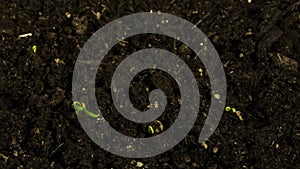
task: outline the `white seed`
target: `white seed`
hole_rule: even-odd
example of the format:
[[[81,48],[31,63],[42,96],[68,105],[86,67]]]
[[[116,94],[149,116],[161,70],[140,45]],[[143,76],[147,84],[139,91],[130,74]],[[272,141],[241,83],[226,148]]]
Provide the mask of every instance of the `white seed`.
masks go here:
[[[137,69],[134,67],[132,67],[130,70],[131,74],[132,73]]]
[[[18,155],[18,151],[14,150],[13,153],[13,154],[16,158]]]
[[[216,93],[214,94],[214,98],[215,98],[219,100],[221,98],[220,94]]]
[[[213,148],[213,153],[217,153],[218,152],[218,148],[216,147]]]
[[[71,14],[69,12],[65,12],[65,14],[67,18],[71,18]]]
[[[127,145],[126,148],[129,149],[133,149],[133,146],[131,145]]]
[[[101,14],[102,13],[98,12],[96,14],[97,19],[99,20],[101,18]]]
[[[143,165],[143,163],[138,161],[136,164],[137,167],[142,167]]]
[[[158,106],[158,102],[156,100],[154,103],[154,108],[156,108],[157,110]]]
[[[239,57],[242,58],[244,58],[244,54],[242,53],[240,53]]]

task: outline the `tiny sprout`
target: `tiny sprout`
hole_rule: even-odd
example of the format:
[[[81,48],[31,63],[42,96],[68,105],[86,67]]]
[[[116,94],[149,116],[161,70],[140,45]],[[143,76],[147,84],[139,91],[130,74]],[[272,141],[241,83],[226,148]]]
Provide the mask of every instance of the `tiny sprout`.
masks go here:
[[[226,110],[227,112],[231,110],[231,108],[232,107],[228,106],[225,108],[225,112]]]
[[[236,110],[235,108],[230,108],[232,107],[228,106],[225,108],[225,111],[229,112],[230,111],[231,111],[237,115],[241,121],[245,120],[242,118],[241,112]]]
[[[203,74],[203,69],[201,68],[200,67],[198,71],[200,72],[200,75],[202,78]]]
[[[154,130],[152,126],[148,126],[148,132],[152,134],[154,134]]]
[[[161,133],[164,129],[163,124],[158,120],[156,120],[152,123],[153,124],[148,126],[148,131],[150,134]]]
[[[75,101],[74,100],[73,104],[72,104],[76,112],[81,111],[85,108],[82,106],[81,105],[79,102]]]
[[[156,129],[158,133],[159,132],[164,130],[164,128],[162,122],[158,121],[160,120],[155,120],[155,122],[159,124],[159,129]]]
[[[208,147],[208,145],[204,142],[206,141],[202,142],[201,144],[204,148],[205,149],[209,148]]]
[[[33,47],[32,45],[32,49],[34,53],[36,53],[37,47],[35,44]]]
[[[236,115],[238,116],[241,121],[245,120],[243,119],[240,111],[236,111]]]
[[[73,105],[73,106],[76,111],[76,113],[80,111],[82,111],[87,115],[91,117],[97,118],[98,116],[99,118],[99,114],[95,114],[91,112],[86,109],[85,103],[80,103],[76,101],[74,101],[72,105]]]
[[[232,112],[235,113],[236,113],[236,109],[234,108],[232,108]]]

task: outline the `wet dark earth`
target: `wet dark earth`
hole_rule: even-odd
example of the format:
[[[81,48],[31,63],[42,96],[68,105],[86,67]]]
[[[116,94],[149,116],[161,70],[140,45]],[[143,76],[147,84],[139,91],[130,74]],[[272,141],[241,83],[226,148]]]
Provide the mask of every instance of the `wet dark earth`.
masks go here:
[[[270,1],[247,0],[207,1],[172,0],[156,1],[95,1],[64,1],[12,0],[0,2],[1,21],[0,26],[1,41],[0,68],[0,134],[0,168],[151,168],[201,168],[214,169],[221,168],[254,169],[258,168],[287,169],[295,169],[300,167],[300,66],[300,32],[300,1],[294,0]],[[121,133],[134,137],[151,137],[167,130],[176,120],[180,107],[180,94],[178,86],[172,77],[164,72],[150,69],[139,73],[133,80],[130,86],[131,101],[135,107],[141,111],[148,110],[150,92],[155,89],[162,89],[169,100],[164,113],[157,119],[160,123],[154,122],[150,124],[137,124],[121,116],[114,107],[110,93],[110,84],[113,73],[120,62],[133,52],[146,48],[159,48],[168,50],[183,59],[193,72],[198,84],[201,99],[198,117],[194,127],[182,141],[169,151],[150,158],[133,159],[118,156],[104,150],[92,141],[80,125],[73,107],[72,92],[72,81],[73,71],[77,57],[84,44],[98,29],[117,18],[139,12],[151,12],[168,13],[183,18],[196,25],[210,40],[218,52],[225,71],[227,83],[227,96],[226,105],[236,109],[239,113],[225,110],[217,129],[209,139],[202,144],[198,143],[198,137],[209,109],[211,96],[209,77],[204,66],[188,46],[173,38],[152,34],[134,36],[123,40],[109,52],[99,67],[96,79],[96,94],[99,107],[104,110],[103,115],[113,128]],[[148,125],[153,125],[154,133],[149,130]],[[198,72],[201,67],[203,73]]]

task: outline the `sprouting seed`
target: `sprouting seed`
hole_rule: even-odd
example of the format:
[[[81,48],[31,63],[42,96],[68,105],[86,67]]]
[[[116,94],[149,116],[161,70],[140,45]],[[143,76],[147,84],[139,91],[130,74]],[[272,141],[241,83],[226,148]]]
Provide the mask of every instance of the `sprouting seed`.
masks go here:
[[[37,47],[35,44],[33,47],[32,45],[32,49],[34,53],[36,53]]]
[[[154,134],[154,130],[152,126],[148,126],[148,132],[152,134]]]
[[[82,111],[87,115],[91,117],[97,118],[98,116],[99,118],[99,114],[95,114],[87,110],[86,107],[85,103],[80,103],[76,101],[74,101],[73,104],[73,106],[76,111],[76,113],[80,111]]]
[[[201,78],[203,75],[203,70],[204,69],[200,68],[198,70],[200,74]]]
[[[208,147],[208,145],[204,142],[206,141],[202,142],[201,144],[204,148],[205,149],[209,148]]]
[[[225,109],[225,111],[229,112],[230,111],[231,111],[237,115],[241,121],[245,120],[242,118],[241,112],[236,110],[236,109],[232,107],[232,108],[229,106],[228,105]]]

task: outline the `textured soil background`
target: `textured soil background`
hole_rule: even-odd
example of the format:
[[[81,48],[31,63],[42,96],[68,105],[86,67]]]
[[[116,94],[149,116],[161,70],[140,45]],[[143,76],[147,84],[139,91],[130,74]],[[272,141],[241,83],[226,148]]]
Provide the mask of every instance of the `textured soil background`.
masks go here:
[[[55,1],[23,0],[0,1],[0,32],[1,36],[0,73],[0,144],[0,168],[207,168],[211,169],[220,168],[271,168],[276,169],[300,167],[300,91],[299,57],[300,49],[300,16],[299,12],[300,0],[264,1],[253,0],[250,4],[246,0],[208,1],[172,0],[156,1],[98,1],[94,0],[84,1],[59,0]],[[182,44],[172,39],[152,35],[129,38],[113,49],[102,64],[97,79],[97,96],[99,100],[109,100],[109,90],[102,90],[108,83],[112,72],[126,55],[149,46],[163,48],[182,56],[193,70],[198,81],[202,98],[199,116],[195,126],[183,141],[168,152],[151,158],[141,159],[134,159],[119,157],[103,150],[86,135],[79,123],[72,105],[72,71],[81,48],[91,35],[101,27],[119,17],[138,12],[149,12],[150,10],[168,13],[181,17],[196,25],[209,37],[219,54],[225,70],[228,89],[227,105],[234,107],[241,112],[242,120],[233,112],[225,112],[217,129],[205,144],[198,144],[197,140],[209,106],[210,94],[208,75],[204,72],[202,78],[197,71],[202,64],[194,59],[194,54]],[[147,85],[150,89],[162,87],[170,93],[178,90],[169,77],[157,72],[143,72],[135,80],[135,84],[132,88],[133,99],[141,110],[147,106],[147,93],[139,91]],[[121,132],[131,135],[148,137],[146,129],[120,119],[114,120],[119,114],[111,111],[112,115],[106,114],[112,125]],[[171,125],[175,117],[166,115],[160,119],[166,128]],[[165,114],[178,110],[179,106],[174,104]],[[18,38],[19,34],[32,33],[32,37]],[[34,45],[38,46],[35,54],[32,49]]]

